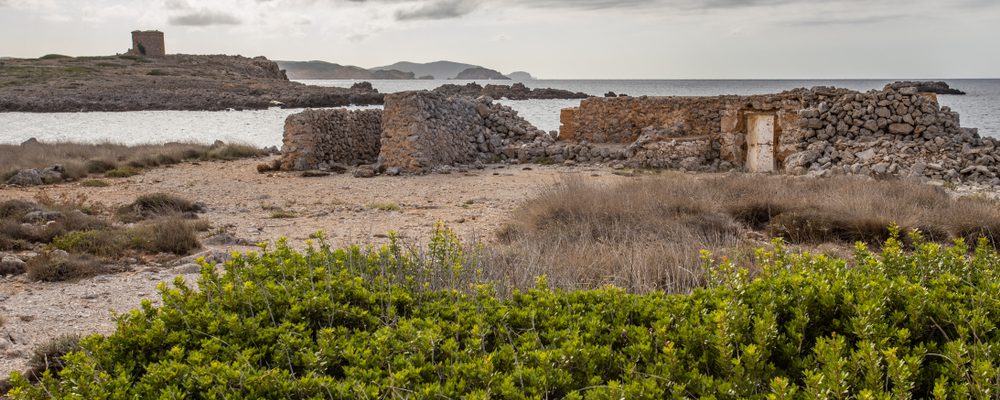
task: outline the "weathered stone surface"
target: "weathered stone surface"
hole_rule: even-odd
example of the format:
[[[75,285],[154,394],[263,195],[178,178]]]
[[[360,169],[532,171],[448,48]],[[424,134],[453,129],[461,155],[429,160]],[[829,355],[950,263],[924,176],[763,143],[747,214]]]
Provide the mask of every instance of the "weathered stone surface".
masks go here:
[[[331,109],[329,110],[309,110],[289,116],[285,123],[283,152],[281,168],[285,170],[327,170],[335,164],[353,165],[375,163],[380,152],[382,128],[382,110],[357,110]]]
[[[916,130],[914,126],[908,123],[895,123],[889,125],[888,129],[889,133],[903,135],[909,134]]]

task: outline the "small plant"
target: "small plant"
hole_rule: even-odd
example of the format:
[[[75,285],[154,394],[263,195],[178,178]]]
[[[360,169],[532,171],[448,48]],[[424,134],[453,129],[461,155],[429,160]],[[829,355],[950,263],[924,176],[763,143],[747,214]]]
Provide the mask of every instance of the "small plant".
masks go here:
[[[396,211],[400,211],[403,209],[399,205],[393,202],[377,202],[369,204],[368,208],[377,210],[391,212]]]
[[[296,218],[299,216],[295,212],[282,209],[278,209],[271,212],[270,218],[275,219],[287,219]]]
[[[111,185],[106,181],[98,179],[90,179],[79,182],[82,187],[93,187],[91,188],[107,187]]]
[[[123,166],[108,171],[104,173],[104,176],[110,178],[125,178],[135,176],[139,174],[139,170],[130,166]]]

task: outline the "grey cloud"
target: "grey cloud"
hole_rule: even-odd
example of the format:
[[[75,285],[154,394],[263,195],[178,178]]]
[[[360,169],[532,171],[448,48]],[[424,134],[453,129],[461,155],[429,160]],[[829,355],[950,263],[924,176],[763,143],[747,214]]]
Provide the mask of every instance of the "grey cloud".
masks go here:
[[[209,10],[198,10],[170,17],[168,21],[171,25],[186,26],[200,26],[223,25],[238,25],[243,22],[236,16],[222,12]]]
[[[435,0],[420,5],[416,8],[397,11],[395,15],[397,20],[437,19],[446,19],[459,17],[467,14],[473,11],[478,5],[479,1],[461,0]]]
[[[819,26],[842,25],[863,25],[880,23],[896,19],[905,18],[909,16],[900,14],[898,15],[882,15],[874,16],[852,17],[839,17],[835,16],[820,18],[811,18],[793,21],[789,22],[789,25],[800,26]]]

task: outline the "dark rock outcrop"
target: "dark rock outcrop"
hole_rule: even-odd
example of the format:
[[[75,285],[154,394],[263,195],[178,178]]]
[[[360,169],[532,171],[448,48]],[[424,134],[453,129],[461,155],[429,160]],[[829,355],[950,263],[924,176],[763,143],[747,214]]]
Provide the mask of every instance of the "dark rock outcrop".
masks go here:
[[[450,96],[462,96],[476,98],[482,96],[487,96],[496,99],[523,100],[534,99],[581,99],[591,97],[585,93],[573,92],[559,89],[545,88],[528,89],[523,83],[515,83],[511,86],[503,85],[490,85],[482,86],[476,83],[471,83],[464,85],[446,84],[433,90],[434,92]]]
[[[893,89],[894,90],[900,90],[906,88],[916,88],[917,91],[921,93],[930,93],[950,95],[963,95],[967,94],[963,91],[950,87],[948,83],[940,81],[924,81],[920,82],[908,81],[901,81],[886,85],[883,90]]]

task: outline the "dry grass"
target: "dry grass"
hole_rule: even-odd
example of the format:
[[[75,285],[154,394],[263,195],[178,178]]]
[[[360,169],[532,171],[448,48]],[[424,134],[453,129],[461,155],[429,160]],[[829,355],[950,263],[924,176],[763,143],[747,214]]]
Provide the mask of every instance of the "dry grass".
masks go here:
[[[267,151],[247,145],[239,144],[208,145],[189,143],[169,143],[165,144],[129,146],[109,143],[91,144],[69,143],[28,143],[24,145],[0,145],[0,179],[5,180],[21,169],[32,168],[44,168],[58,163],[65,167],[67,178],[80,179],[92,174],[104,174],[109,177],[122,177],[137,173],[139,169],[175,164],[186,161],[207,160],[229,160],[267,155]]]
[[[189,200],[173,195],[166,193],[154,193],[139,196],[134,202],[119,209],[118,214],[119,218],[126,222],[134,222],[153,218],[182,216],[188,218],[197,218],[196,213],[201,211],[201,206]]]
[[[939,241],[986,236],[995,246],[1000,238],[1000,210],[996,202],[977,198],[953,199],[945,190],[926,185],[899,181],[874,181],[858,178],[819,179],[739,175],[716,177],[671,174],[610,185],[585,184],[582,180],[569,180],[533,199],[514,212],[512,219],[498,234],[501,244],[488,253],[483,273],[492,280],[513,288],[531,287],[535,276],[545,275],[550,285],[566,289],[598,287],[609,283],[636,292],[659,290],[682,293],[700,285],[704,279],[700,249],[751,268],[755,262],[753,248],[763,246],[770,237],[781,237],[790,243],[814,249],[845,251],[855,240],[877,245],[889,237],[889,226],[894,223],[904,230],[919,229],[930,239]]]
[[[58,377],[59,373],[64,367],[63,357],[72,352],[81,351],[80,341],[82,337],[78,335],[63,335],[47,342],[35,348],[32,355],[28,363],[28,370],[23,375],[32,382],[40,381],[43,375],[47,371],[55,377]]]
[[[26,269],[26,276],[32,281],[56,282],[75,281],[107,273],[112,270],[99,260],[91,256],[75,254],[65,257],[59,257],[50,253],[40,255],[29,260]]]

